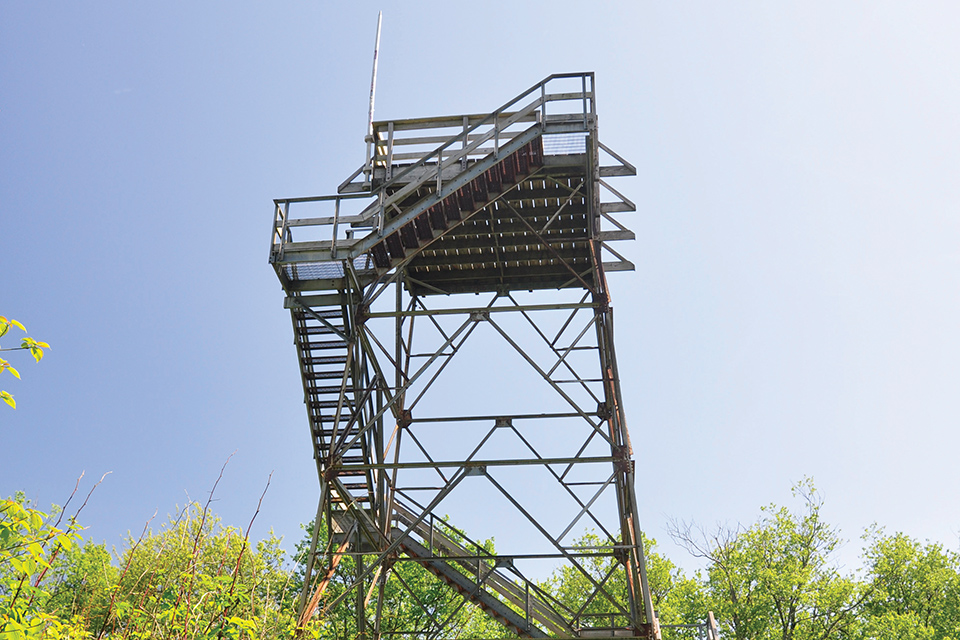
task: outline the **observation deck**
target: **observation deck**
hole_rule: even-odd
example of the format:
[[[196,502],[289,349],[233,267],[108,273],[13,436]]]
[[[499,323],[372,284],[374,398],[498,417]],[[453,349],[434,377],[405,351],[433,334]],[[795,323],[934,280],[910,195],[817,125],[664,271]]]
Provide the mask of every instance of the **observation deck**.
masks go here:
[[[337,195],[277,200],[271,258],[287,291],[337,290],[344,275],[342,260],[349,259],[362,282],[371,281],[385,271],[403,269],[409,291],[418,295],[596,287],[605,271],[633,270],[634,265],[609,246],[611,242],[634,239],[634,234],[614,214],[636,210],[635,205],[607,183],[610,177],[635,175],[637,169],[598,140],[593,74],[553,75],[489,114],[377,121],[367,143],[367,161],[339,186]]]

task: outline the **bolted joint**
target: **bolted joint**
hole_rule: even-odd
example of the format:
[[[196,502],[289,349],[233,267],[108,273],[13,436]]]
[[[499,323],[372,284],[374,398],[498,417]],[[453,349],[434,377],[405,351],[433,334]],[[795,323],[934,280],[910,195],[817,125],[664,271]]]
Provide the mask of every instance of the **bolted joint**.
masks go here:
[[[477,311],[470,312],[470,320],[474,322],[489,321],[489,312],[485,310],[481,310]]]
[[[628,550],[621,546],[613,546],[613,555],[615,559],[622,565],[626,566],[628,562]]]
[[[501,418],[496,418],[495,423],[495,428],[512,427],[512,419],[507,417],[499,417]]]
[[[625,446],[618,446],[613,449],[614,464],[616,471],[623,473],[635,473],[635,462],[631,457],[629,448]]]
[[[400,429],[405,428],[409,426],[412,422],[412,413],[410,409],[402,409],[399,413],[397,420],[397,424]]]
[[[642,623],[636,628],[634,630],[634,634],[638,637],[646,638],[650,640],[660,640],[660,631],[658,622],[654,618],[654,622]]]
[[[610,300],[609,295],[605,292],[601,291],[593,293],[592,300],[594,306],[597,314],[604,314],[610,309]]]
[[[354,314],[355,325],[363,325],[369,317],[369,304],[361,304],[358,305]]]
[[[329,466],[323,473],[324,480],[328,482],[339,476],[338,475],[340,470],[338,466]]]
[[[604,402],[605,403],[599,403],[596,412],[598,417],[603,421],[609,420],[612,416],[612,412],[608,404]]]

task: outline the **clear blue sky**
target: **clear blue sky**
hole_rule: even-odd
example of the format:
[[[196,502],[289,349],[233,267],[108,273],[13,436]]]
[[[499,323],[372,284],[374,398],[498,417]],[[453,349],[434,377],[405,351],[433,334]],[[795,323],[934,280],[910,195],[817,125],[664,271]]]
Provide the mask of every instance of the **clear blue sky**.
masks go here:
[[[272,198],[328,193],[361,162],[376,10],[384,9],[377,117],[410,117],[491,110],[551,72],[595,70],[602,140],[638,165],[639,177],[617,184],[640,207],[629,223],[639,238],[625,249],[638,271],[611,276],[627,414],[638,459],[640,507],[644,527],[673,558],[690,566],[663,531],[669,518],[748,523],[771,501],[788,502],[791,483],[811,475],[826,495],[825,515],[850,540],[842,560],[855,565],[862,528],[873,522],[955,548],[960,527],[960,296],[960,73],[960,8],[951,3],[849,2],[587,3],[553,2],[411,3],[5,3],[0,15],[0,314],[17,318],[53,347],[41,365],[18,361],[24,380],[2,379],[19,403],[17,411],[0,408],[0,495],[20,489],[43,504],[64,501],[82,470],[84,487],[111,470],[82,517],[91,538],[119,546],[122,534],[192,498],[202,500],[233,450],[214,508],[231,524],[246,525],[271,470],[275,473],[253,535],[275,528],[291,548],[315,508],[316,484],[290,326],[267,255]]]

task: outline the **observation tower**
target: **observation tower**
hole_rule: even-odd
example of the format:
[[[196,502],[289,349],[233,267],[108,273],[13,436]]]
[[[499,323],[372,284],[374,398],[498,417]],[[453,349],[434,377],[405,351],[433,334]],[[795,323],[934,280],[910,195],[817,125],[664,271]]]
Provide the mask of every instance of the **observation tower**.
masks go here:
[[[612,178],[636,175],[636,168],[599,140],[594,73],[552,74],[495,110],[484,113],[373,122],[364,162],[329,196],[276,199],[270,256],[290,311],[319,486],[319,502],[300,608],[302,620],[320,614],[349,638],[457,638],[466,611],[482,610],[510,634],[534,638],[660,638],[647,583],[635,487],[635,463],[626,424],[613,335],[613,313],[606,274],[634,268],[611,244],[635,238],[619,218],[636,207],[609,183]],[[421,609],[416,615],[398,616],[400,604]]]

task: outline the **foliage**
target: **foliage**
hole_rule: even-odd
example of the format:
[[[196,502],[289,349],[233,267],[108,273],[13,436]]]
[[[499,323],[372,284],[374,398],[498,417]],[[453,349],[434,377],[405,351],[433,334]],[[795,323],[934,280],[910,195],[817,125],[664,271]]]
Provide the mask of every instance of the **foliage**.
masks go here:
[[[873,587],[866,602],[865,609],[873,624],[868,630],[868,636],[879,638],[893,637],[893,630],[901,638],[916,638],[920,640],[937,640],[960,637],[960,554],[945,549],[939,544],[922,544],[900,533],[884,537],[882,530],[875,529],[864,535],[869,544],[864,554],[869,582]]]
[[[43,348],[49,348],[49,344],[27,336],[22,338],[20,347],[0,349],[2,351],[29,350],[38,363],[44,355]],[[26,334],[26,330],[22,324],[16,320],[0,316],[0,337],[3,337],[13,325],[18,328]],[[18,379],[21,377],[19,371],[10,364],[7,360],[0,358],[0,375],[5,371],[9,371],[12,375]],[[0,399],[15,409],[16,403],[12,395],[6,391],[0,389]]]
[[[189,505],[155,533],[149,532],[137,540],[128,539],[128,548],[119,559],[121,569],[117,578],[109,582],[109,602],[103,596],[89,612],[89,629],[99,636],[107,632],[133,638],[238,638],[253,633],[257,637],[275,637],[292,626],[293,618],[286,591],[288,575],[282,566],[283,556],[278,539],[272,536],[250,549],[246,538],[238,528],[222,526],[219,520],[195,503]]]
[[[802,502],[803,510],[797,514],[777,505],[764,506],[760,520],[750,527],[733,530],[720,528],[711,535],[687,525],[675,526],[672,534],[692,553],[709,561],[705,585],[707,606],[715,611],[724,631],[740,640],[787,640],[813,638],[820,640],[849,637],[856,630],[866,588],[849,577],[841,576],[832,564],[832,554],[841,541],[837,532],[822,520],[820,513],[823,502],[810,479],[794,486],[793,495]]]
[[[514,636],[473,604],[450,588],[419,563],[397,558],[384,577],[376,573],[378,580],[367,580],[364,585],[365,611],[369,630],[373,627],[381,583],[383,591],[381,630],[385,637],[404,631],[415,631],[427,637],[430,630],[442,626],[445,634],[462,639],[509,638]],[[354,583],[359,560],[363,568],[369,565],[377,556],[364,554],[357,558],[346,553],[339,561],[330,581],[319,602],[315,637],[327,640],[357,637],[355,592],[332,606]],[[312,521],[305,529],[304,539],[299,543],[294,558],[298,561],[295,581],[298,586],[303,584],[305,565],[314,525]],[[316,589],[317,575],[326,573],[332,559],[332,548],[325,523],[321,523],[317,549],[331,549],[313,574],[311,594]],[[464,543],[463,537],[453,528],[437,522],[438,532],[460,545]],[[483,553],[495,554],[492,539],[480,544]]]
[[[613,557],[596,554],[579,558],[579,562],[590,576],[590,579],[573,566],[564,566],[557,570],[542,586],[571,611],[582,611],[587,616],[584,622],[590,622],[590,616],[600,616],[614,610],[617,605],[626,608],[628,601],[627,588],[624,571],[613,571],[619,564]],[[706,614],[701,585],[694,579],[687,578],[675,564],[656,551],[657,541],[642,535],[648,583],[654,608],[660,624],[667,625],[701,624]],[[588,532],[574,542],[573,546],[586,549],[603,547],[603,540],[594,532]],[[588,603],[588,599],[595,589],[595,584],[602,583],[616,604],[598,596]],[[696,630],[670,631],[670,638],[696,638]],[[613,623],[624,626],[627,619],[615,616]]]
[[[287,588],[290,577],[278,539],[272,536],[249,549],[247,538],[237,528],[225,527],[197,504],[191,504],[156,532],[146,532],[138,540],[128,539],[127,549],[113,562],[103,545],[81,544],[73,519],[65,529],[56,528],[42,512],[29,508],[19,496],[0,502],[0,639],[29,638],[265,638],[290,637],[295,630],[294,603]]]
[[[49,640],[116,638],[310,638],[325,640],[357,637],[354,593],[331,606],[353,583],[359,570],[370,565],[375,556],[344,554],[319,604],[319,614],[298,629],[296,612],[313,523],[290,559],[273,534],[252,546],[242,530],[224,525],[205,507],[190,503],[155,531],[145,528],[140,538],[129,537],[122,552],[113,555],[102,545],[82,541],[76,521],[55,508],[50,516],[36,509],[20,494],[0,501],[0,640],[28,639]],[[667,640],[694,640],[699,632],[679,625],[701,624],[708,611],[715,611],[725,637],[752,640],[943,640],[960,638],[960,554],[933,543],[922,544],[902,534],[886,535],[876,527],[865,535],[864,570],[860,577],[839,575],[832,558],[840,537],[821,517],[822,499],[809,480],[794,487],[800,509],[768,505],[754,525],[709,533],[693,527],[677,527],[673,534],[707,562],[704,570],[689,577],[656,549],[656,541],[644,538],[647,573],[655,609]],[[412,630],[426,638],[444,620],[451,638],[506,638],[512,635],[419,564],[399,556],[381,581],[372,575],[363,585],[364,609],[372,626],[382,584],[382,630],[386,638],[395,632]],[[538,585],[565,607],[591,615],[610,612],[609,603],[587,602],[594,583],[582,573],[566,566]],[[614,558],[585,554],[580,560],[593,580],[604,580],[613,598],[625,603],[626,585]],[[481,555],[495,553],[492,540],[474,544],[447,524],[439,523],[438,534]],[[312,590],[333,556],[326,530],[320,530],[320,561],[311,583]],[[600,537],[588,532],[574,544],[583,549],[601,547]]]
[[[60,553],[72,549],[79,537],[77,524],[71,518],[62,529],[59,518],[55,521],[44,513],[31,507],[21,493],[13,497],[0,500],[0,640],[12,640],[16,638],[61,638],[76,637],[71,629],[74,625],[52,614],[48,608],[50,594],[45,579]]]

